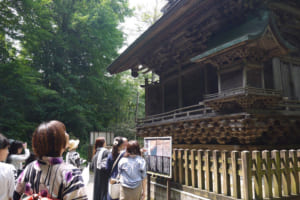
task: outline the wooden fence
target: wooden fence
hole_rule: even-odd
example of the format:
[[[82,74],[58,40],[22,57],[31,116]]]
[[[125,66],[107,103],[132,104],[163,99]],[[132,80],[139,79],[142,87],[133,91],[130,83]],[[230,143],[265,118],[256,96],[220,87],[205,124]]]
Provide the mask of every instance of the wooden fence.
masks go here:
[[[214,199],[243,199],[247,200],[254,199],[300,199],[299,187],[300,167],[300,150],[295,150],[251,151],[241,151],[243,152],[234,151],[230,152],[226,151],[221,151],[178,149],[173,149],[173,180],[174,184],[181,185],[185,187],[197,189],[198,191],[207,192],[207,197]]]

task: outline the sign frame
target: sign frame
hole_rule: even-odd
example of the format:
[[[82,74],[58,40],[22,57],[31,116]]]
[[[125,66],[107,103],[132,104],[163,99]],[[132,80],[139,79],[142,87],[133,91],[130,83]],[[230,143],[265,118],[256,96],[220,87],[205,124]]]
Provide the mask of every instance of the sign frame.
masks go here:
[[[157,158],[160,156],[155,155],[151,155],[151,144],[149,147],[148,142],[149,141],[168,141],[169,149],[168,148],[169,154],[169,155],[164,157],[170,158],[169,159],[169,172],[168,174],[156,172],[157,171],[152,171],[148,169],[148,164],[151,165],[148,163],[147,163],[147,173],[150,174],[162,177],[168,178],[168,179],[172,178],[172,152],[172,137],[170,136],[166,136],[164,137],[145,137],[144,140],[144,148],[146,148],[145,156],[153,156]],[[163,146],[164,145],[158,145],[156,144],[155,146],[156,150],[155,154],[159,151],[158,148],[162,148],[159,150],[164,151]],[[156,166],[157,164],[157,159],[156,161]],[[162,160],[165,158],[161,158]],[[149,159],[146,159],[147,161],[148,162],[148,160]],[[162,163],[164,162],[163,160]],[[151,160],[151,157],[150,158]]]

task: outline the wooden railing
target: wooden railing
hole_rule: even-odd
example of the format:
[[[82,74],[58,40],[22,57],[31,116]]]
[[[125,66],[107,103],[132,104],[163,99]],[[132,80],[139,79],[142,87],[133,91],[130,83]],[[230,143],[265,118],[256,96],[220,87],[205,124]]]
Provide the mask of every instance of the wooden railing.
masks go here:
[[[256,95],[275,96],[280,96],[282,92],[271,89],[266,89],[251,87],[247,86],[249,87],[242,87],[231,89],[226,90],[219,92],[221,93],[208,94],[204,96],[204,99],[207,100],[217,98],[222,98],[236,95],[245,94],[245,95],[252,94]]]
[[[178,120],[189,117],[193,117],[198,116],[196,117],[212,114],[214,114],[214,111],[210,108],[206,107],[203,102],[201,102],[198,104],[182,108],[177,109],[167,112],[155,115],[147,116],[146,118],[137,120],[137,126],[141,126],[145,124],[151,124],[153,125],[155,123],[171,121]]]
[[[254,199],[300,199],[299,185],[300,165],[300,150],[295,150],[251,151],[253,152],[245,151],[240,152],[236,151],[229,152],[225,151],[221,152],[217,150],[213,151],[207,150],[203,150],[173,149],[173,182],[185,186],[191,187],[208,195],[203,195],[215,199],[243,199],[247,200]]]

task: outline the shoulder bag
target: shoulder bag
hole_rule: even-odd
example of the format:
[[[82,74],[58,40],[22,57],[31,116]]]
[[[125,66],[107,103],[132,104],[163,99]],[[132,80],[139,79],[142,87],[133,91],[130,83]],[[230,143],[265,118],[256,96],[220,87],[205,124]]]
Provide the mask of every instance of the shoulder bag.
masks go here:
[[[115,183],[111,184],[110,181],[109,179],[109,181],[108,192],[111,198],[114,199],[119,199],[120,193],[120,188],[121,184],[119,180],[118,179],[119,174],[117,177],[117,181]],[[121,156],[121,152],[118,157],[115,161],[112,168],[111,173],[118,162]]]

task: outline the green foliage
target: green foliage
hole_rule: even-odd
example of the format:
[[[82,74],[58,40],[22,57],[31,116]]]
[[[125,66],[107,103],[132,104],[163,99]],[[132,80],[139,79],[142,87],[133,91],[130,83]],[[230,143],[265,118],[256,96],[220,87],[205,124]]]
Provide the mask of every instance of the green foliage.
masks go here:
[[[127,0],[33,0],[2,0],[0,4],[0,51],[0,111],[0,131],[9,137],[29,142],[35,127],[41,122],[56,119],[65,123],[68,131],[72,137],[80,138],[83,150],[88,142],[89,131],[99,131],[106,129],[117,130],[120,125],[128,124],[128,131],[134,128],[136,96],[136,85],[123,79],[121,75],[107,76],[106,68],[118,55],[117,51],[122,45],[124,40],[122,32],[118,29],[119,23],[123,21],[125,16],[131,15]],[[18,42],[17,48],[14,48],[16,42]],[[119,134],[127,135],[124,131]]]

